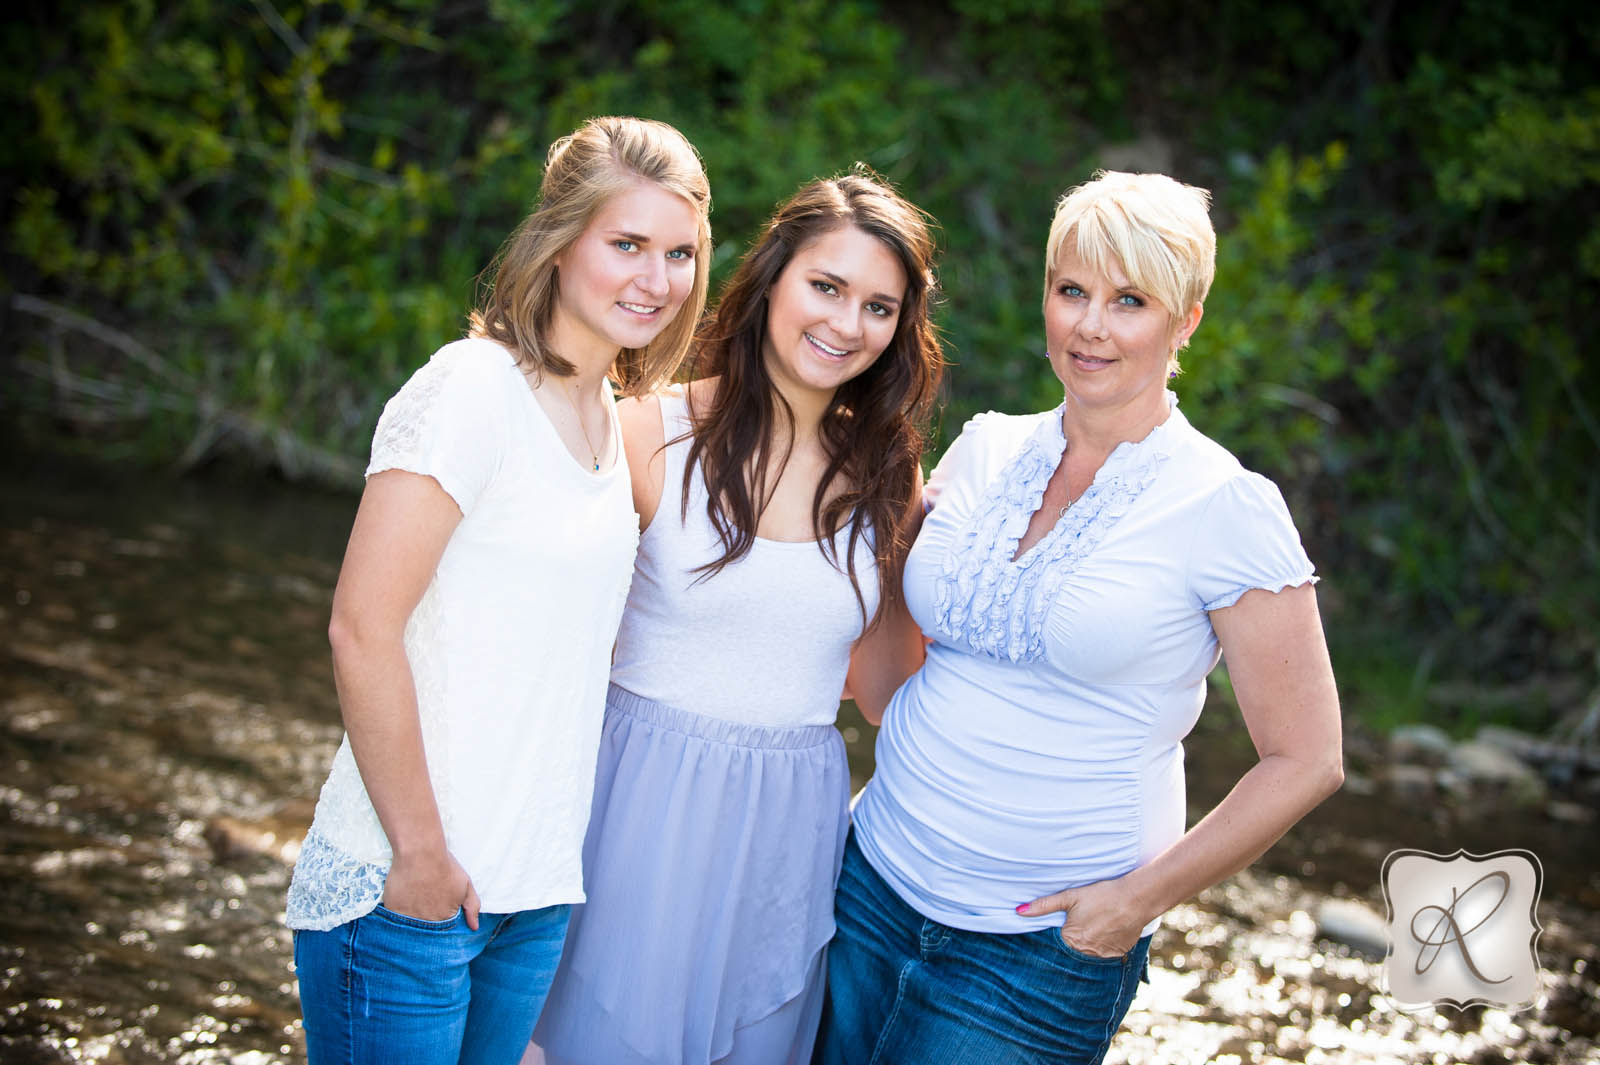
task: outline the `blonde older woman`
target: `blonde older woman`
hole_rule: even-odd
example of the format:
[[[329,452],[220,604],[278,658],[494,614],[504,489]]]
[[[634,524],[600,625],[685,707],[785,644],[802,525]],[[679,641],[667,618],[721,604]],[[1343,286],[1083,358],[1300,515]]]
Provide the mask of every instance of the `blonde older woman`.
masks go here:
[[[1061,407],[1033,416],[980,415],[967,425],[929,479],[930,511],[905,568],[906,618],[932,640],[925,663],[890,700],[877,743],[877,772],[859,799],[839,887],[820,1060],[828,1063],[1099,1062],[1143,974],[1151,934],[1165,909],[1246,866],[1342,781],[1339,709],[1307,559],[1278,489],[1191,426],[1166,387],[1180,349],[1198,327],[1215,266],[1206,192],[1158,175],[1102,173],[1061,200],[1047,242],[1044,312],[1049,361],[1065,392]],[[1215,809],[1186,832],[1182,743],[1204,702],[1206,676],[1223,656],[1259,759]]]

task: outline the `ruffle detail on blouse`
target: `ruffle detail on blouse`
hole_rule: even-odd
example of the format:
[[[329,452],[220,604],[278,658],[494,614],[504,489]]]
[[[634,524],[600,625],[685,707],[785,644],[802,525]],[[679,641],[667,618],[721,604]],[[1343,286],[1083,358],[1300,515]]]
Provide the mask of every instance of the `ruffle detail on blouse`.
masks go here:
[[[935,595],[935,624],[942,634],[988,656],[1017,663],[1036,660],[1044,651],[1044,621],[1059,589],[1156,478],[1168,455],[1168,428],[1181,419],[1176,410],[1140,442],[1122,442],[1105,461],[1090,487],[1043,538],[1018,560],[1012,557],[1068,444],[1061,428],[1061,407],[1047,416],[990,483],[944,557]]]
[[[1291,587],[1299,587],[1308,583],[1315,584],[1320,581],[1320,577],[1309,573],[1303,576],[1282,579],[1266,583],[1246,583],[1224,595],[1205,604],[1204,609],[1208,611],[1222,609],[1235,605],[1247,592],[1259,589],[1277,594]]]

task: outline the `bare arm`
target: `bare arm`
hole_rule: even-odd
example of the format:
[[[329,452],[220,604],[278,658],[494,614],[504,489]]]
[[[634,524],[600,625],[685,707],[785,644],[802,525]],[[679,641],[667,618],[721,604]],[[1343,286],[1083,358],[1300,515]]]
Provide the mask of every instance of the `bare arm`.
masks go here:
[[[920,629],[910,615],[901,597],[886,607],[875,628],[859,640],[852,651],[846,683],[846,696],[854,699],[864,718],[875,727],[880,724],[884,711],[895,692],[921,665],[925,657],[925,645]]]
[[[1122,877],[1059,892],[1018,908],[1029,915],[1065,910],[1069,913],[1062,935],[1067,944],[1095,956],[1120,956],[1135,945],[1145,924],[1174,905],[1249,865],[1291,826],[1341,785],[1343,777],[1339,704],[1312,585],[1308,584],[1274,593],[1258,589],[1246,593],[1234,606],[1211,612],[1211,620],[1223,650],[1237,699],[1259,759],[1223,800],[1181,838],[1146,865]]]
[[[649,526],[663,496],[666,464],[664,451],[665,435],[660,398],[654,394],[636,398],[630,397],[618,401],[617,411],[631,478],[635,512],[639,515],[641,531]]]
[[[922,664],[925,658],[926,642],[919,627],[910,614],[900,588],[891,601],[882,604],[877,624],[857,642],[852,651],[846,681],[845,697],[854,699],[864,718],[874,726],[879,725],[888,703],[897,690]],[[915,494],[906,516],[906,544],[914,543],[924,516],[922,501],[924,486],[920,469],[916,473]]]
[[[446,920],[463,908],[470,928],[478,927],[478,899],[466,873],[448,852],[438,806],[429,781],[414,684],[402,641],[406,623],[430,582],[447,543],[462,516],[455,502],[433,478],[393,469],[371,476],[364,490],[336,588],[329,631],[337,690],[344,722],[362,780],[394,852],[382,902],[387,908],[426,920]]]

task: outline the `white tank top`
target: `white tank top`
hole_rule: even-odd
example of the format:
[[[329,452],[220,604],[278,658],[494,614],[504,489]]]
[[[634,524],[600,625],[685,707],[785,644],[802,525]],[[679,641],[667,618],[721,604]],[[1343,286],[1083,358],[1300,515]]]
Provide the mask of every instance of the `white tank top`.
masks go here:
[[[816,541],[786,542],[756,538],[750,552],[709,578],[694,569],[720,556],[723,548],[706,514],[707,494],[699,467],[694,472],[685,516],[681,504],[690,425],[683,395],[661,396],[666,468],[661,503],[641,539],[612,668],[611,681],[635,694],[690,712],[750,725],[788,727],[834,723],[851,649],[863,629],[862,614],[848,576],[828,561]],[[873,549],[865,536],[857,545],[855,566],[868,617],[876,610],[878,587]],[[849,541],[848,527],[834,535],[841,563]]]

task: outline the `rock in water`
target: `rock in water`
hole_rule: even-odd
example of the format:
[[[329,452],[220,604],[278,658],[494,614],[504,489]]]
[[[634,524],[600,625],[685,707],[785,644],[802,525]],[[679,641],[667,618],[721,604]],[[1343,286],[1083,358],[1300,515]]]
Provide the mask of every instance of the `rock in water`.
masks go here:
[[[1341,899],[1327,899],[1318,907],[1316,917],[1317,937],[1346,945],[1359,952],[1381,960],[1386,954],[1389,947],[1385,920],[1366,906],[1353,900]]]
[[[1450,753],[1450,767],[1465,778],[1475,794],[1481,795],[1485,791],[1500,792],[1516,806],[1526,808],[1542,805],[1547,796],[1547,789],[1540,775],[1514,755],[1499,747],[1476,740],[1457,745]]]
[[[1389,735],[1389,749],[1392,757],[1404,762],[1436,766],[1446,761],[1452,748],[1452,740],[1443,730],[1435,726],[1424,724],[1411,724],[1396,729]]]
[[[292,865],[297,858],[314,809],[314,803],[296,801],[285,804],[272,814],[257,820],[249,821],[227,815],[218,815],[207,824],[204,835],[218,861],[229,862],[251,855],[264,855]]]

